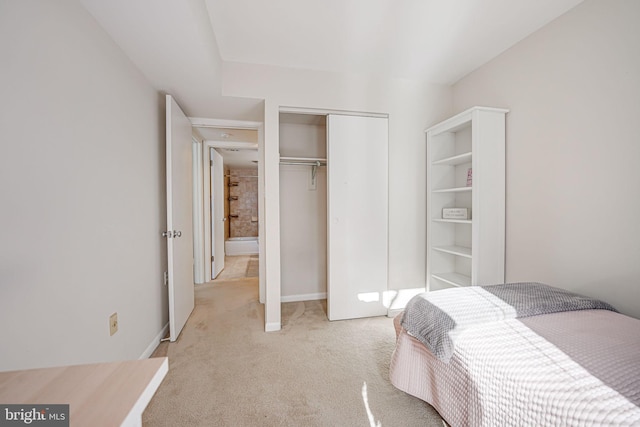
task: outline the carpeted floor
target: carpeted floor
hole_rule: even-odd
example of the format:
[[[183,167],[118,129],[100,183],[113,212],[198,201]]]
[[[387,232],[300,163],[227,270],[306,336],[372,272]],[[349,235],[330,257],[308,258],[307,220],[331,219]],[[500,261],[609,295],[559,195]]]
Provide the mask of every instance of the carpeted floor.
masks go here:
[[[225,259],[224,268],[220,273],[216,279],[217,282],[241,278],[254,277],[258,277],[259,255],[240,255],[238,256],[226,256]]]
[[[332,322],[327,321],[324,300],[282,304],[283,329],[279,332],[265,333],[263,329],[263,307],[258,301],[257,278],[246,278],[214,282],[196,287],[196,306],[177,343],[161,343],[154,356],[169,356],[169,372],[143,415],[143,426],[407,426],[443,426],[442,420],[434,409],[425,403],[394,388],[388,380],[388,366],[395,338],[391,319],[385,317]]]
[[[257,255],[251,255],[247,263],[246,271],[245,276],[248,277],[258,277],[259,275],[259,256]]]

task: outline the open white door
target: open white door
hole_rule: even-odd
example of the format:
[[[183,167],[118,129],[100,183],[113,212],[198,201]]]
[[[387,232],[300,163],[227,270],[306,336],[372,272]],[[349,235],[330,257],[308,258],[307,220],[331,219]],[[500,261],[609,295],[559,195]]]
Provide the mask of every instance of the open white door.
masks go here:
[[[192,217],[192,132],[191,123],[170,95],[166,95],[166,165],[167,187],[167,231],[168,271],[170,341],[175,341],[179,335],[194,307],[193,250]]]
[[[225,257],[224,248],[224,186],[224,172],[223,157],[214,149],[210,148],[211,168],[211,217],[212,225],[211,230],[212,234],[211,238],[212,246],[212,278],[215,278],[224,268]]]
[[[328,265],[327,304],[329,320],[336,320],[386,315],[387,310],[383,303],[384,294],[388,287],[388,118],[329,115],[327,119],[328,215]]]

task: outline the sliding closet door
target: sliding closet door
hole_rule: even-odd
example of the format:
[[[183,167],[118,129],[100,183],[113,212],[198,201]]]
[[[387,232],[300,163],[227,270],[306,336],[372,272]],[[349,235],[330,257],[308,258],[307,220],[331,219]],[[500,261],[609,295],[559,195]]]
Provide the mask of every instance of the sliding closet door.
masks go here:
[[[383,294],[387,289],[388,253],[388,122],[386,118],[329,115],[327,119],[328,215],[328,280],[327,293],[328,319],[336,320],[386,315],[386,309],[383,304]]]

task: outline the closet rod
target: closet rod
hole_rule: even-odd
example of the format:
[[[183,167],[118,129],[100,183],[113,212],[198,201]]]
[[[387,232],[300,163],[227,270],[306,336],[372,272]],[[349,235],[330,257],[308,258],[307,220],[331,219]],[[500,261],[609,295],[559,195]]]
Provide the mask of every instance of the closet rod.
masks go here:
[[[327,158],[311,157],[287,157],[283,156],[279,158],[282,161],[291,161],[310,162],[314,162],[318,161],[322,162],[326,162]]]
[[[280,163],[282,165],[295,165],[312,166],[316,167],[321,166],[326,166],[326,161],[313,161],[315,162],[307,161],[291,161],[281,160]]]

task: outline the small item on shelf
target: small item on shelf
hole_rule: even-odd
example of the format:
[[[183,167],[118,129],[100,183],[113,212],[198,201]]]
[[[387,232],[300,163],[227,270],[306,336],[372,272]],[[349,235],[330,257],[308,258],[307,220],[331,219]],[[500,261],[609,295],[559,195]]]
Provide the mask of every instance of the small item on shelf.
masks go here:
[[[468,214],[468,208],[443,208],[442,213],[442,219],[450,219],[465,220],[469,219]]]
[[[471,187],[472,185],[472,168],[469,168],[467,171],[467,178],[466,185],[467,187]]]

